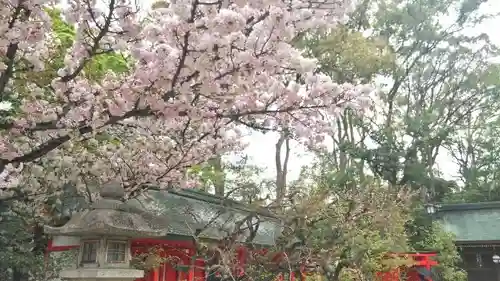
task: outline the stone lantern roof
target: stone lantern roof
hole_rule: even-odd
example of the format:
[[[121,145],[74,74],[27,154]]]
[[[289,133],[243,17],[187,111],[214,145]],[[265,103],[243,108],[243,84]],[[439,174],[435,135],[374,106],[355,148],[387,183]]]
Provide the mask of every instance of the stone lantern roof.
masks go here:
[[[91,204],[90,209],[74,214],[66,224],[60,227],[45,226],[45,232],[52,235],[71,236],[106,236],[139,237],[143,238],[150,237],[164,237],[167,233],[168,223],[164,216],[160,217],[156,216],[145,210],[139,207],[124,203],[122,200],[125,194],[124,188],[118,183],[111,183],[104,186],[100,192],[101,199]]]

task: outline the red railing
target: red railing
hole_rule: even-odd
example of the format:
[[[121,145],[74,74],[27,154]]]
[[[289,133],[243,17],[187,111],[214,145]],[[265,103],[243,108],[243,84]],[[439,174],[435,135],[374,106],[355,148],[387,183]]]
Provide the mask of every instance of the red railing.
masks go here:
[[[395,254],[399,256],[404,256],[414,260],[410,267],[400,268],[396,268],[389,271],[382,272],[377,273],[378,281],[400,281],[402,276],[407,275],[405,280],[410,281],[432,281],[432,268],[438,264],[434,259],[438,253],[432,252],[427,253],[417,253]]]

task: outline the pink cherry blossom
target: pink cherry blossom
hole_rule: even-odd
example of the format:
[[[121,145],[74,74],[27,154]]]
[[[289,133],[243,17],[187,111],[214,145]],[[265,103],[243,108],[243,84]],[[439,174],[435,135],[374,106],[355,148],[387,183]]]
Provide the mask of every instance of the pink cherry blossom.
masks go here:
[[[226,0],[172,0],[170,5],[150,12],[145,19],[130,0],[85,1],[70,0],[64,5],[52,0],[0,0],[0,101],[7,99],[15,92],[21,92],[19,110],[0,125],[0,188],[21,183],[31,188],[54,187],[70,181],[83,188],[89,179],[96,184],[117,178],[123,182],[130,193],[138,192],[147,185],[191,187],[194,183],[186,177],[186,169],[219,154],[242,149],[241,125],[270,131],[285,127],[309,142],[321,142],[328,129],[324,116],[335,114],[347,106],[362,110],[368,106],[365,98],[372,89],[362,85],[337,84],[330,77],[317,72],[317,61],[313,58],[307,58],[290,43],[297,35],[319,28],[335,28],[351,8],[350,0],[309,1],[305,0],[256,0],[248,1]],[[109,72],[102,80],[91,80],[85,72],[85,66],[98,56],[112,52],[126,56],[131,68],[122,73]],[[45,9],[62,7],[65,20],[75,26],[76,36],[72,47],[63,55],[53,52],[58,43]],[[63,57],[64,67],[52,70],[53,81],[28,81],[21,87],[13,79],[26,79],[21,70],[12,70],[22,61],[33,66],[28,71],[43,71],[54,56]]]

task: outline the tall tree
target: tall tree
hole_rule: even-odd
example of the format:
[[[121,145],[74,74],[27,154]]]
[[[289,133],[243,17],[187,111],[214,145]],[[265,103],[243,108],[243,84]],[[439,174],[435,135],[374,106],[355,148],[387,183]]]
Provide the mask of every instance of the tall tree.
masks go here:
[[[362,79],[380,85],[379,95],[375,99],[374,111],[361,118],[347,110],[339,113],[340,117],[332,122],[332,149],[320,153],[325,156],[319,164],[336,172],[336,182],[345,184],[353,180],[360,180],[371,174],[389,184],[394,192],[408,185],[422,193],[421,199],[441,201],[448,196],[455,183],[441,178],[441,174],[436,164],[438,155],[445,149],[456,149],[459,143],[465,140],[465,131],[471,118],[479,124],[486,119],[477,118],[481,113],[489,117],[493,116],[498,80],[494,78],[496,66],[489,60],[499,53],[486,34],[468,35],[465,30],[478,24],[488,17],[477,13],[480,2],[470,3],[459,1],[416,1],[362,1],[339,37],[352,40],[357,43],[350,56],[339,55],[340,47],[329,49],[324,47],[326,43],[335,44],[336,32],[328,33],[322,38],[306,37],[306,48],[313,53],[323,45],[321,60],[323,69],[331,67],[330,75],[350,81]],[[464,275],[456,266],[458,257],[452,238],[424,224],[421,219],[415,219],[406,224],[412,248],[434,247],[444,250],[440,258],[445,266],[443,273],[445,281],[463,279]],[[365,61],[374,61],[364,71],[341,71],[344,69],[363,69]],[[494,150],[482,149],[484,157],[493,156]],[[358,42],[351,38],[356,32],[363,33]],[[454,8],[461,11],[456,17],[449,12]],[[443,22],[442,18],[450,18],[452,22]],[[370,51],[355,52],[368,47]],[[355,75],[338,76],[349,72]],[[480,130],[477,135],[486,136]],[[417,208],[414,215],[419,216]],[[369,56],[375,53],[380,56]]]
[[[452,134],[462,128],[469,115],[479,111],[490,98],[491,94],[489,81],[485,81],[481,78],[489,73],[491,66],[489,59],[498,54],[498,50],[489,40],[487,34],[467,35],[464,30],[479,23],[486,17],[477,13],[478,5],[466,5],[456,0],[434,1],[419,0],[406,2],[402,4],[391,1],[382,1],[378,7],[372,27],[375,35],[386,40],[396,56],[396,65],[385,79],[385,89],[381,91],[376,114],[370,121],[362,123],[363,129],[374,144],[375,148],[364,151],[361,157],[365,159],[373,171],[394,186],[410,185],[418,189],[428,189],[438,201],[448,189],[449,183],[441,179],[436,171],[436,162],[438,155],[452,138]],[[451,17],[450,10],[461,8],[462,12],[450,23],[443,23],[442,17]]]
[[[379,93],[375,99],[373,111],[361,118],[349,110],[339,113],[340,117],[332,122],[333,151],[326,153],[338,171],[344,171],[349,168],[362,176],[367,170],[388,182],[394,188],[408,185],[422,192],[422,196],[429,194],[435,200],[442,200],[449,191],[455,187],[455,183],[442,179],[436,163],[439,154],[455,140],[454,133],[462,130],[470,117],[476,115],[492,102],[497,84],[491,77],[496,66],[489,60],[498,55],[498,48],[491,43],[486,34],[469,35],[465,31],[488,19],[488,15],[478,14],[479,2],[452,0],[429,1],[425,0],[401,1],[382,0],[373,2],[362,1],[348,23],[320,40],[314,37],[306,45],[313,55],[321,50],[321,66],[331,75],[347,81],[371,81],[379,86]],[[328,49],[329,45],[338,46],[343,37],[355,47],[345,51],[340,47]],[[452,13],[456,10],[461,12],[456,15]],[[445,22],[444,18],[452,19]]]
[[[370,1],[363,1],[347,23],[334,30],[326,32],[315,32],[302,37],[296,43],[300,48],[304,49],[309,56],[319,58],[320,67],[322,71],[344,83],[354,83],[358,81],[371,82],[378,76],[389,74],[396,65],[396,56],[385,39],[375,36],[365,36],[364,31],[371,28],[371,24],[362,12],[370,7]],[[336,118],[327,120],[331,122],[330,139],[326,140],[331,148],[327,153],[320,148],[311,148],[321,155],[322,165],[327,165],[332,171],[336,171],[339,179],[353,173],[360,177],[364,177],[366,161],[354,153],[362,149],[366,149],[366,143],[368,135],[361,125],[358,112],[349,110],[337,113]]]
[[[500,158],[498,128],[500,119],[498,106],[499,102],[499,98],[498,93],[500,84],[498,67],[493,66],[488,75],[484,75],[481,80],[489,82],[490,99],[485,102],[477,112],[471,113],[467,118],[463,128],[455,134],[452,141],[448,144],[447,148],[458,168],[458,180],[460,184],[454,193],[450,194],[448,199],[454,201],[476,202],[487,201],[496,201],[500,200],[500,187],[498,184],[500,173]]]

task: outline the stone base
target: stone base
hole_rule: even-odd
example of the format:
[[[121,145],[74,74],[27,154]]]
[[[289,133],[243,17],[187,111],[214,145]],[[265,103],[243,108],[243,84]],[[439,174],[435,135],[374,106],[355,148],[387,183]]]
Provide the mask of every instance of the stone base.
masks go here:
[[[79,281],[132,281],[136,279],[144,277],[144,271],[142,270],[122,268],[80,268],[78,269],[64,270],[60,272],[59,277],[64,280]]]

